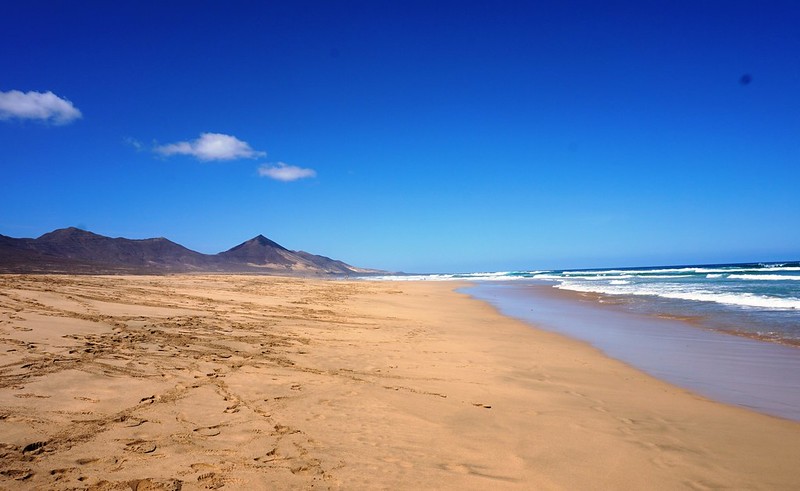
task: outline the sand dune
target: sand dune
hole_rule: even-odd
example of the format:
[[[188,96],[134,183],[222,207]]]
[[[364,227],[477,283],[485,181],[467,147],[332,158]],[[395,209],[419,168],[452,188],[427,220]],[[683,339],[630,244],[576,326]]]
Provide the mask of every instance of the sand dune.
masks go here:
[[[800,483],[800,425],[712,402],[661,382],[606,357],[585,344],[534,329],[499,315],[489,306],[452,291],[452,283],[366,283],[245,276],[90,277],[0,275],[0,489],[579,489],[797,489]]]

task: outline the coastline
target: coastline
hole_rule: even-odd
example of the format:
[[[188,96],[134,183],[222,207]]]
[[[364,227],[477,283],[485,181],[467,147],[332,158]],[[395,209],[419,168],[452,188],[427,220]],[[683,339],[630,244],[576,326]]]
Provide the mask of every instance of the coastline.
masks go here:
[[[717,264],[577,270],[535,270],[383,276],[389,280],[423,280],[442,281],[465,280],[486,284],[548,285],[565,293],[570,292],[580,299],[592,298],[598,303],[619,306],[630,312],[686,321],[697,327],[780,344],[800,347],[800,274],[800,262],[790,262]]]
[[[654,308],[649,311],[639,312],[631,309],[629,302],[632,298],[623,296],[592,292],[581,292],[572,290],[552,288],[553,294],[562,296],[566,298],[573,298],[577,301],[589,299],[599,306],[613,308],[623,307],[627,311],[642,315],[677,321],[688,324],[694,328],[721,333],[767,343],[800,349],[800,339],[787,339],[764,333],[756,333],[742,329],[737,329],[736,326],[727,325],[723,328],[709,323],[707,316],[691,313],[678,313],[673,310],[669,312],[659,311]]]
[[[800,338],[790,338],[782,337],[770,332],[755,332],[750,329],[745,329],[748,320],[739,319],[731,322],[731,316],[729,311],[725,323],[714,322],[714,318],[722,312],[705,313],[678,311],[674,305],[668,311],[651,304],[648,309],[642,310],[640,304],[638,310],[631,305],[631,300],[641,300],[635,297],[623,295],[614,295],[603,293],[578,291],[554,288],[559,294],[581,300],[590,299],[600,306],[615,308],[621,307],[630,312],[646,316],[651,316],[679,321],[691,325],[695,328],[736,336],[758,341],[800,349]]]
[[[634,312],[625,308],[625,302],[590,294],[554,289],[548,285],[535,283],[519,283],[507,284],[497,283],[476,285],[463,291],[497,307],[500,312],[522,320],[534,327],[543,328],[589,343],[611,357],[668,382],[721,402],[800,422],[800,379],[789,375],[800,373],[800,353],[794,345],[785,345],[725,331],[711,329],[691,319]]]
[[[425,282],[355,282],[245,276],[93,277],[0,276],[0,329],[5,360],[0,370],[0,432],[3,436],[0,485],[17,488],[129,489],[131,485],[161,489],[202,489],[210,486],[345,489],[587,489],[697,489],[703,488],[794,489],[800,481],[800,424],[711,401],[647,375],[609,357],[589,345],[500,314],[493,306],[452,290],[465,284]]]

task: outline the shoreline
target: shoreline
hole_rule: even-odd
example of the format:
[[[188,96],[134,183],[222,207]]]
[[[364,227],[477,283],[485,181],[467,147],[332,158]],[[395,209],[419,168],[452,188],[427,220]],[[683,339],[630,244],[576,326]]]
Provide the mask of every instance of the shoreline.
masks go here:
[[[601,309],[611,309],[648,317],[678,321],[690,325],[695,329],[744,338],[774,345],[800,349],[800,340],[789,339],[750,332],[742,329],[716,327],[703,320],[704,316],[696,314],[692,315],[688,314],[683,315],[670,312],[660,311],[653,309],[645,311],[637,311],[630,308],[629,300],[636,299],[636,296],[614,295],[605,293],[577,291],[552,287],[547,290],[549,295],[559,298],[571,298],[577,302],[589,302]],[[553,286],[550,280],[537,280],[530,284]],[[514,283],[508,282],[508,286],[521,286],[523,283]]]
[[[707,487],[794,489],[800,480],[800,424],[707,400],[618,362],[585,343],[501,315],[493,306],[452,290],[460,284],[326,281],[290,278],[223,276],[127,277],[14,277],[0,277],[0,347],[7,356],[0,370],[0,487],[64,489],[129,489],[132,483],[157,489],[251,488],[390,489],[580,489],[595,487],[622,489],[695,489]]]
[[[597,303],[594,294],[584,295],[580,293],[555,289],[543,284],[487,284],[464,289],[468,293],[497,307],[500,313],[520,319],[535,328],[550,330],[590,344],[609,356],[663,380],[721,402],[800,422],[800,379],[786,375],[800,373],[800,354],[794,347],[768,342],[713,329],[683,319],[630,311],[623,303]]]
[[[697,314],[691,315],[687,314],[683,315],[667,312],[652,310],[644,312],[633,311],[629,306],[629,301],[636,297],[593,292],[586,292],[564,289],[552,288],[552,294],[557,296],[570,297],[578,301],[589,301],[601,308],[620,309],[631,313],[658,318],[673,320],[691,325],[693,328],[740,337],[771,344],[800,349],[800,340],[789,339],[750,332],[742,329],[713,327],[703,320],[704,316]]]
[[[553,288],[555,294],[572,297],[579,301],[588,299],[603,308],[621,308],[632,313],[666,319],[674,320],[688,324],[695,328],[749,339],[767,343],[800,349],[800,339],[789,339],[766,334],[750,332],[740,328],[728,328],[716,327],[703,320],[705,316],[697,315],[682,315],[663,311],[658,313],[654,310],[643,312],[637,312],[631,309],[628,302],[635,297],[594,292],[586,292],[564,289]]]
[[[548,284],[561,291],[580,294],[582,298],[593,298],[599,303],[618,305],[631,312],[689,321],[701,328],[787,345],[800,345],[800,332],[798,326],[800,311],[800,277],[795,273],[800,270],[800,262],[785,263],[751,263],[708,265],[580,270],[556,270],[508,271],[454,274],[439,274],[384,277],[391,280],[408,280],[416,278],[424,280],[447,281],[462,279],[478,282],[532,284]]]

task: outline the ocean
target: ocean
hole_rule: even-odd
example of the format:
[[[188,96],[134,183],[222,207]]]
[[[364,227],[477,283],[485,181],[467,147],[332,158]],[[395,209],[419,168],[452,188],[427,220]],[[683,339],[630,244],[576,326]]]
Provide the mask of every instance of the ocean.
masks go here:
[[[800,346],[800,261],[790,262],[727,264],[572,270],[545,270],[477,273],[383,276],[374,279],[444,281],[451,280],[516,282],[546,284],[558,289],[583,293],[594,298],[599,303],[610,303],[633,312],[683,320],[695,326],[785,344]]]
[[[364,279],[402,281],[467,281],[475,284],[459,290],[493,305],[503,314],[521,319],[536,327],[554,331],[589,343],[609,355],[656,377],[713,399],[779,417],[800,421],[800,262],[782,262],[601,269],[378,276]]]

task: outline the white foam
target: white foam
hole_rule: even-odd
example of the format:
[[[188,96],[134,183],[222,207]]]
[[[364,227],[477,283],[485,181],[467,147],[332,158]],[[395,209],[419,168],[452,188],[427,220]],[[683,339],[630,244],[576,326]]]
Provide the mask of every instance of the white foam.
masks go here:
[[[369,281],[449,281],[453,280],[452,276],[446,275],[432,274],[434,275],[393,275],[371,276],[367,276],[359,277],[358,279]]]
[[[675,275],[633,275],[634,277],[646,279],[656,279],[658,280],[663,279],[667,279],[684,278],[691,277],[694,275],[686,274],[679,274]]]
[[[469,273],[438,274],[418,275],[395,275],[367,276],[361,277],[358,279],[373,281],[513,281],[529,279],[540,273],[544,273],[544,271],[533,271],[529,272],[521,271],[516,271],[512,272],[491,272]],[[554,280],[561,277],[553,277]]]
[[[630,286],[626,285],[606,285],[594,283],[589,284],[564,281],[555,287],[561,289],[584,292],[589,292],[616,295],[627,295],[656,296],[665,298],[718,303],[746,307],[787,310],[793,310],[800,309],[800,298],[781,298],[745,293],[720,293],[703,290],[688,291],[677,288],[670,288],[665,285],[645,287],[637,285]]]
[[[787,275],[765,274],[732,274],[727,277],[733,279],[747,280],[762,281],[778,281],[783,280],[798,281],[800,280],[800,276],[796,275]]]
[[[693,273],[698,272],[698,268],[663,268],[659,269],[627,269],[623,270],[619,269],[589,271],[566,271],[562,274],[571,277],[575,275],[582,276],[613,275],[627,274],[632,275],[639,275],[644,274],[652,276],[657,275],[661,275],[665,273]]]
[[[589,275],[583,276],[570,276],[566,277],[567,279],[572,280],[600,281],[604,281],[618,279],[622,279],[633,278],[635,275],[622,274],[617,275],[597,275],[593,276]],[[564,276],[559,276],[558,279],[565,279]]]
[[[664,274],[674,273],[683,274],[724,273],[745,273],[749,272],[756,273],[763,271],[768,268],[770,272],[783,271],[800,271],[800,267],[796,266],[780,266],[776,265],[773,267],[747,268],[734,266],[729,266],[717,268],[690,267],[682,268],[636,269],[619,269],[599,270],[565,271],[563,274],[568,277],[579,276],[587,276],[610,275],[626,274],[639,275],[644,274],[649,276],[660,277]]]
[[[738,279],[786,279],[793,280],[800,277],[796,275],[781,275],[777,273],[800,271],[800,266],[786,266],[782,264],[771,265],[765,264],[760,267],[748,267],[726,266],[716,268],[712,267],[693,267],[648,269],[646,268],[630,269],[586,270],[563,271],[559,272],[547,270],[513,271],[428,274],[391,275],[362,277],[361,279],[381,281],[456,281],[463,280],[488,281],[499,280],[504,281],[529,279],[603,281],[635,278],[659,280],[666,279],[688,278],[697,275],[704,274],[707,279],[721,278],[727,274],[729,278]],[[770,274],[758,274],[766,271]],[[777,278],[766,278],[773,275]]]
[[[750,272],[757,273],[768,269],[772,272],[777,271],[800,271],[800,267],[774,266],[776,267],[746,268],[741,268],[735,267],[715,269],[697,268],[695,272],[702,273],[706,272],[711,273],[743,273]]]
[[[750,294],[748,293],[736,294],[732,293],[722,294],[710,292],[689,292],[685,293],[669,293],[663,296],[669,298],[713,302],[732,305],[772,309],[791,310],[800,309],[800,299],[794,298],[781,298]]]
[[[532,276],[533,279],[557,280],[563,280],[564,278],[563,276],[559,274],[545,273],[540,273]]]

